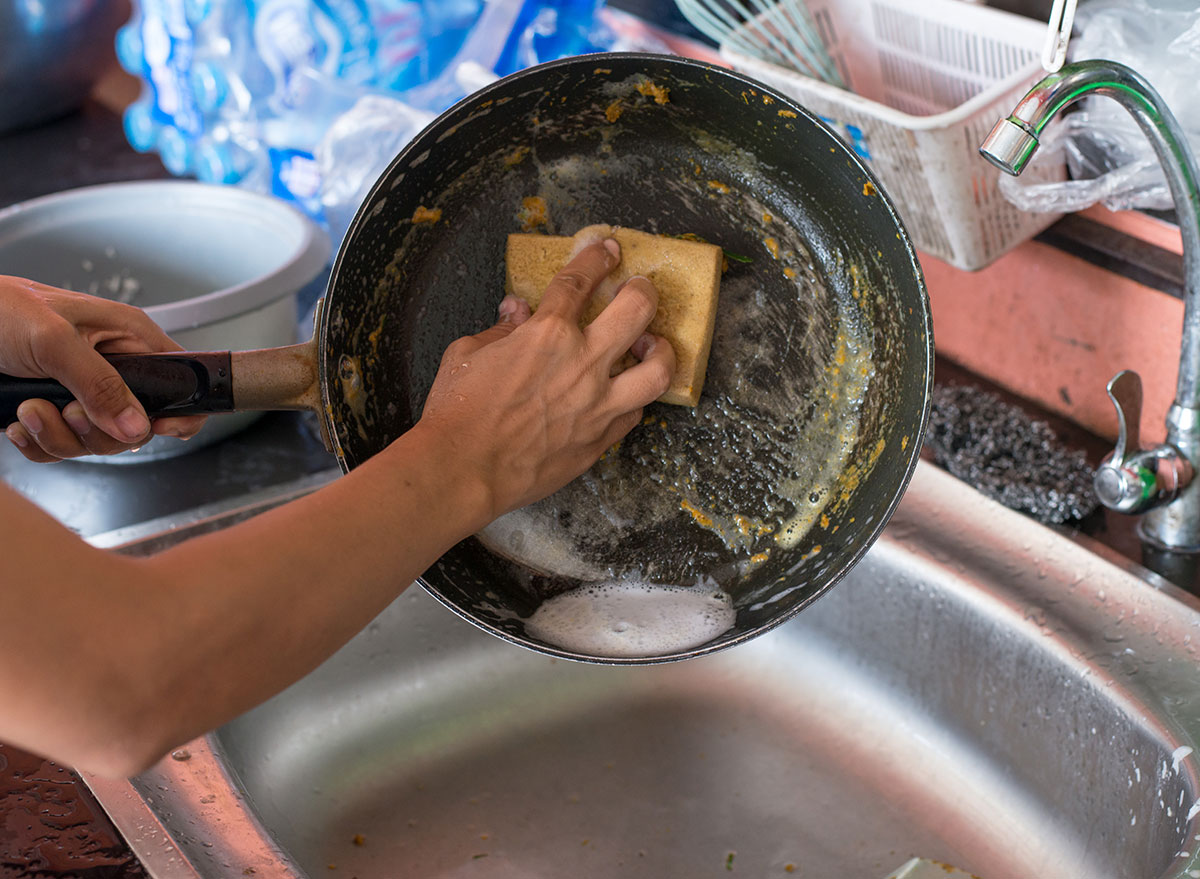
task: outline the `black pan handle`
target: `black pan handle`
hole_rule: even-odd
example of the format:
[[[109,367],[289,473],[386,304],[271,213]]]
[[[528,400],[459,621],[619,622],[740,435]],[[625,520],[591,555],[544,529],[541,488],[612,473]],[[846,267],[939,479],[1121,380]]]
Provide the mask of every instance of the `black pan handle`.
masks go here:
[[[224,352],[164,352],[148,354],[114,354],[105,356],[125,381],[151,418],[234,411],[231,371],[231,353]],[[0,373],[0,428],[5,428],[17,420],[16,410],[23,401],[34,398],[50,400],[60,411],[75,398],[64,386],[52,380],[19,378]]]

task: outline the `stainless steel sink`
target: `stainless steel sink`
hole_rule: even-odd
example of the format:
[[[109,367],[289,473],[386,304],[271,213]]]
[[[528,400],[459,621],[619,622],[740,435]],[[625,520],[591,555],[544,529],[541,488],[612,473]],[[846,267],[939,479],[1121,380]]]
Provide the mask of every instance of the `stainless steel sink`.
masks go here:
[[[617,668],[576,664],[533,654],[474,629],[414,587],[322,667],[278,696],[129,782],[87,781],[156,877],[589,877],[795,876],[880,879],[915,855],[938,860],[989,879],[1200,878],[1200,667],[1200,602],[990,501],[924,463],[884,536],[842,583],[791,623],[732,650],[678,664]],[[279,501],[275,498],[174,532],[173,540]],[[128,545],[133,553],[164,541]]]

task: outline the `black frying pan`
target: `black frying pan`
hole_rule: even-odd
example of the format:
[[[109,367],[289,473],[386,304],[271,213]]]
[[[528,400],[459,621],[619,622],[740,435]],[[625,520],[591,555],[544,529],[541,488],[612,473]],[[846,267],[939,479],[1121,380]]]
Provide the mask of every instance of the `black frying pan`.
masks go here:
[[[551,654],[610,663],[658,662],[698,655],[748,639],[792,617],[844,575],[882,531],[916,465],[928,412],[933,347],[927,296],[912,243],[876,178],[818,119],[767,87],[712,65],[668,56],[613,54],[565,59],[514,74],[462,101],[431,124],[390,164],[362,205],[336,258],[316,337],[308,350],[232,355],[232,388],[220,408],[279,408],[249,370],[273,377],[280,359],[293,364],[288,404],[319,408],[334,452],[346,471],[365,461],[414,424],[447,344],[492,324],[503,289],[504,243],[509,231],[568,234],[597,221],[712,241],[729,253],[704,397],[697,409],[652,405],[643,424],[585,475],[552,498],[510,516],[450,550],[420,579],[425,588],[457,613],[501,637]],[[587,582],[631,575],[654,583],[717,585],[731,595],[737,614],[732,629],[699,647],[659,656],[614,659],[580,654],[539,642],[526,633],[524,621],[545,598]],[[203,376],[186,406],[204,406]],[[304,388],[314,372],[314,364],[321,400]]]

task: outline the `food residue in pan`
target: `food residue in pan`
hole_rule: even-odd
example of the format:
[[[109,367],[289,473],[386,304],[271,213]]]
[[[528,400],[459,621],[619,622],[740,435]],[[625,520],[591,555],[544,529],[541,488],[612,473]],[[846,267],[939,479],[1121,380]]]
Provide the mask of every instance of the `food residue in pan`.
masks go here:
[[[504,162],[507,167],[513,167],[521,163],[531,152],[531,148],[527,145],[521,145],[508,154],[504,158]]]
[[[714,524],[712,518],[697,507],[686,498],[680,499],[680,507],[692,516],[693,520],[702,527],[710,530]]]
[[[386,312],[381,314],[378,322],[374,329],[369,333],[367,338],[370,349],[366,357],[367,363],[369,367],[373,368],[378,358],[379,346],[383,334],[384,326],[388,316]]]
[[[604,116],[607,123],[611,124],[618,121],[626,109],[646,105],[651,102],[638,100],[637,95],[652,99],[653,104],[664,105],[670,102],[670,88],[644,78],[638,78],[632,81],[605,83],[604,90],[613,99],[604,106]]]
[[[539,196],[530,196],[522,199],[521,206],[518,210],[518,218],[524,231],[529,232],[540,226],[545,226],[548,221],[548,207],[545,199]]]
[[[635,87],[638,92],[642,94],[653,98],[654,102],[661,105],[669,102],[669,88],[660,85],[650,80],[646,80],[638,83]]]
[[[366,411],[367,399],[367,391],[363,382],[361,366],[358,358],[343,354],[338,362],[338,376],[344,402],[356,418],[358,435],[363,439],[367,439],[366,427],[367,415]]]
[[[413,224],[434,224],[441,220],[443,211],[439,208],[427,208],[423,205],[419,205],[415,210],[412,217]]]

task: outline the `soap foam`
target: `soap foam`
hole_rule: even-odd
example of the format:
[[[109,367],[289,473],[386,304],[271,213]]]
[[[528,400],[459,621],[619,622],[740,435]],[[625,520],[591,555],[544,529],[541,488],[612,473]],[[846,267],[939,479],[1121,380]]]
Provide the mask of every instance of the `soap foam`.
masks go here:
[[[736,615],[729,595],[711,583],[688,588],[648,583],[632,579],[587,584],[544,601],[526,622],[526,633],[547,643],[578,654],[593,656],[634,658],[670,654],[701,646],[733,627]]]

